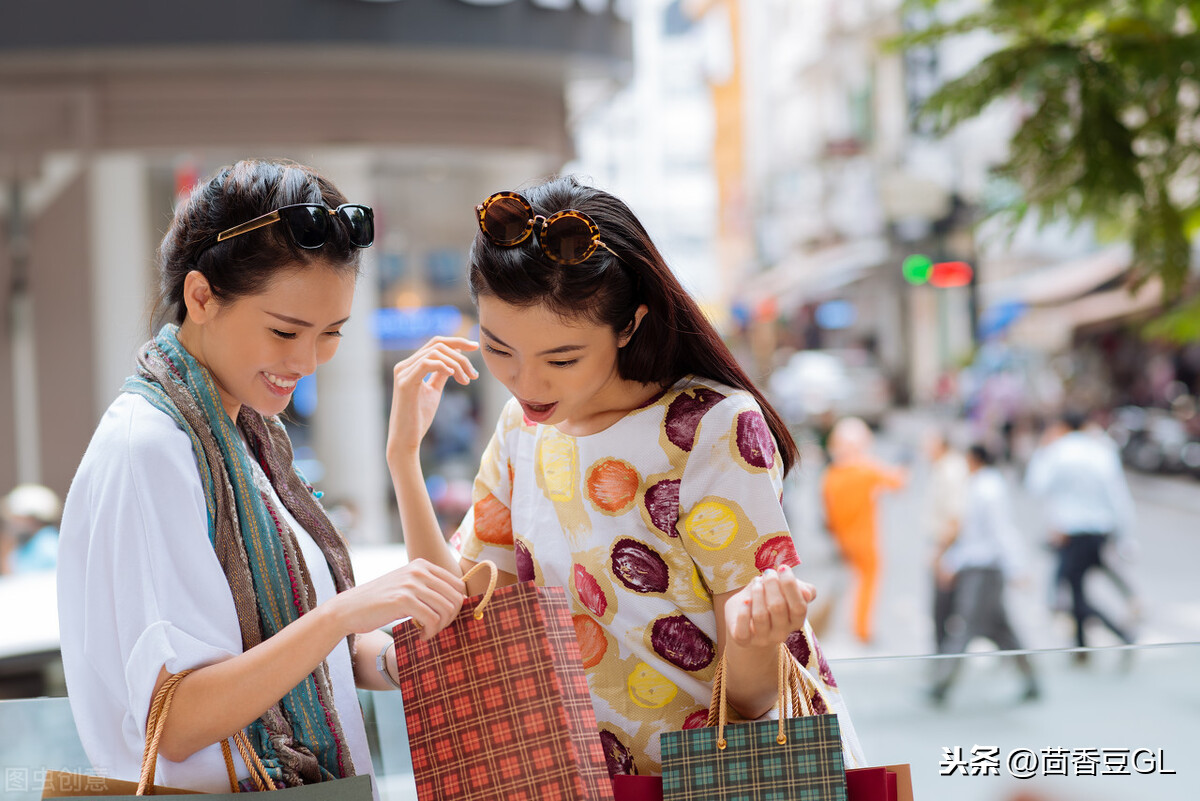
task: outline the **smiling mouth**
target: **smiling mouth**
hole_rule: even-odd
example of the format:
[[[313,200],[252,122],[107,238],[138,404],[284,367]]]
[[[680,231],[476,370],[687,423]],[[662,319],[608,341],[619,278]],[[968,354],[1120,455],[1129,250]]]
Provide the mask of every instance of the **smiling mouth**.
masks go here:
[[[274,386],[284,390],[288,390],[294,388],[299,379],[286,379],[263,371],[265,379]]]

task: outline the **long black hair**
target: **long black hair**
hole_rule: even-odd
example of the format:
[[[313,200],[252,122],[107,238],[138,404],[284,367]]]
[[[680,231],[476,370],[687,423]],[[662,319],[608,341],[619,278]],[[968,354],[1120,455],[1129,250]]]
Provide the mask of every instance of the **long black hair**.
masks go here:
[[[573,209],[587,214],[597,225],[600,239],[616,256],[601,246],[584,263],[563,267],[544,257],[533,236],[517,247],[496,246],[479,231],[472,246],[469,261],[469,286],[473,300],[487,294],[514,306],[544,305],[565,317],[581,316],[618,334],[629,331],[640,303],[649,309],[626,346],[618,351],[617,368],[622,379],[666,387],[691,373],[750,393],[757,401],[780,451],[785,474],[798,459],[798,450],[782,419],[751,381],[691,295],[684,289],[635,215],[622,201],[607,192],[583,185],[572,176],[560,176],[521,190],[536,214],[547,217],[560,210]]]

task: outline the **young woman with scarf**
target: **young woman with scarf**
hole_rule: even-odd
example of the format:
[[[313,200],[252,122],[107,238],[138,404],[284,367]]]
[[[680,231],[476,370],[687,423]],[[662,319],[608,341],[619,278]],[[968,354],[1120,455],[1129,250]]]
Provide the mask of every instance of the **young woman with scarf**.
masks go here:
[[[805,619],[815,589],[792,574],[799,561],[780,503],[783,476],[796,459],[797,449],[779,417],[739,366],[693,298],[684,290],[636,217],[619,199],[563,176],[516,192],[496,192],[476,208],[479,226],[469,258],[469,286],[478,308],[484,363],[511,394],[474,480],[473,507],[459,529],[461,553],[446,548],[424,488],[417,451],[448,379],[463,382],[474,374],[466,355],[480,344],[463,339],[438,338],[396,366],[387,452],[410,555],[419,555],[457,574],[483,559],[497,563],[504,583],[528,580],[567,588],[609,771],[616,775],[661,773],[659,733],[704,725],[716,666],[722,653],[727,659],[729,704],[744,718],[756,718],[769,711],[777,695],[776,652],[782,642],[822,686],[815,704],[841,713],[846,750],[862,765],[861,753],[830,669]]]
[[[170,321],[138,353],[137,368],[101,420],[72,484],[63,515],[58,578],[62,652],[70,702],[83,746],[101,775],[137,780],[148,712],[154,693],[172,673],[195,669],[179,683],[160,749],[159,784],[215,793],[229,787],[219,742],[244,728],[277,786],[294,786],[372,772],[356,688],[391,689],[378,664],[395,671],[390,636],[378,628],[410,615],[431,635],[450,622],[462,604],[464,583],[449,571],[420,560],[356,587],[345,542],[293,462],[292,446],[278,417],[286,408],[297,381],[333,357],[351,308],[361,249],[373,243],[372,209],[351,202],[313,170],[290,162],[244,161],[222,169],[181,204],[160,247],[161,297]]]

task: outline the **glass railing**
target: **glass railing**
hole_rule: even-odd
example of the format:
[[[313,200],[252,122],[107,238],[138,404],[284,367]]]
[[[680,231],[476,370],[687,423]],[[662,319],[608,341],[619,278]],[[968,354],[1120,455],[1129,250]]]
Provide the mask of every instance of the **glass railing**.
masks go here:
[[[910,763],[917,801],[1105,801],[1123,799],[1190,801],[1200,797],[1200,778],[1195,767],[1200,742],[1200,642],[1104,649],[1027,652],[1038,679],[1040,698],[1023,702],[1024,687],[1010,655],[992,652],[953,657],[890,657],[832,660],[832,667],[851,711],[857,733],[871,764]],[[43,773],[50,768],[87,773],[88,762],[79,742],[65,697],[0,701],[0,766],[3,801],[38,800]],[[360,692],[382,801],[415,799],[400,693]],[[931,702],[928,690],[936,662],[945,659],[962,660],[955,684],[941,705]]]

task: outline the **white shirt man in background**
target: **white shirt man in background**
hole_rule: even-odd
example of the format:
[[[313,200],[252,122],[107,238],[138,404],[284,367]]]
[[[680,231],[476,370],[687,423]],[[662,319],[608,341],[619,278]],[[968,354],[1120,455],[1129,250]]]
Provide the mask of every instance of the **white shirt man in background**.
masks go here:
[[[1077,646],[1085,647],[1085,625],[1094,616],[1126,644],[1133,642],[1131,634],[1090,603],[1084,592],[1086,575],[1095,567],[1110,572],[1104,562],[1104,548],[1111,540],[1127,551],[1133,543],[1134,505],[1118,454],[1110,442],[1084,430],[1086,416],[1077,412],[1067,412],[1060,422],[1047,431],[1047,441],[1033,456],[1027,470],[1025,484],[1030,493],[1043,501],[1051,542],[1060,557],[1055,583],[1066,582],[1070,588]]]

